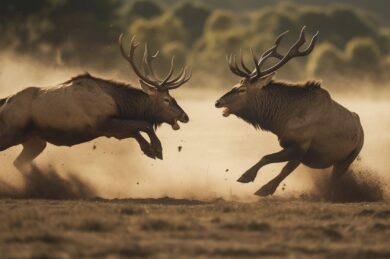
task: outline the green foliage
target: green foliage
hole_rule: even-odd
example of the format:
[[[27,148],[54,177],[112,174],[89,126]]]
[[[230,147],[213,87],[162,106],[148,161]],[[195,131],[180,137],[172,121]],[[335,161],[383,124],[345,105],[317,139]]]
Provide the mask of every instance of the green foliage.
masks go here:
[[[164,45],[162,49],[162,52],[163,56],[168,57],[175,57],[175,64],[184,65],[187,63],[187,51],[186,47],[182,44],[178,42],[171,42],[169,43]]]
[[[170,13],[167,13],[162,16],[149,20],[139,19],[132,23],[128,30],[131,35],[137,35],[138,40],[145,42],[147,41],[152,47],[156,48],[173,41],[183,42],[186,36],[186,32],[183,27],[182,23],[177,18],[173,17]]]
[[[180,21],[176,18],[172,17],[172,13],[168,13],[150,20],[140,19],[136,20],[130,27],[128,30],[129,34],[137,36],[137,41],[143,43],[147,42],[151,50],[161,50],[161,55],[159,55],[159,62],[155,64],[155,67],[165,72],[169,68],[167,65],[170,61],[171,56],[175,54],[177,63],[183,63],[186,59],[186,48],[184,44],[186,33]]]
[[[321,31],[321,38],[334,44],[339,47],[344,47],[348,41],[356,37],[378,37],[378,34],[376,30],[371,24],[369,20],[364,18],[357,12],[351,8],[339,7],[336,6],[323,10],[316,8],[310,8],[303,11],[299,18],[298,23],[301,25],[306,24],[310,26],[315,26],[317,30]]]
[[[357,38],[352,40],[347,44],[346,49],[346,54],[349,60],[350,60],[350,64],[354,66],[358,70],[364,71],[368,71],[377,70],[380,66],[381,62],[382,62],[379,49],[373,40],[369,38]]]
[[[245,38],[245,32],[239,26],[238,19],[231,13],[223,11],[215,11],[209,18],[206,23],[205,32],[201,39],[194,48],[194,56],[197,64],[202,64],[199,68],[209,71],[212,69],[221,74],[225,73],[227,70],[225,56],[229,53],[235,53],[242,47],[243,41]]]
[[[294,29],[296,24],[295,20],[295,16],[298,10],[292,6],[288,5],[280,5],[280,8],[268,7],[257,11],[252,14],[252,21],[251,21],[253,33],[267,33],[278,34],[285,31],[289,29]]]
[[[0,48],[9,47],[15,49],[20,53],[30,53],[37,56],[41,59],[53,60],[56,59],[58,63],[73,64],[84,63],[84,60],[90,60],[92,55],[98,52],[100,57],[109,56],[112,54],[110,45],[115,44],[115,39],[119,32],[119,28],[115,25],[116,11],[119,6],[116,1],[98,0],[92,2],[73,0],[51,0],[34,2],[35,6],[28,4],[32,1],[25,1],[19,0],[2,2],[1,12],[5,12],[3,18],[1,25],[1,29],[5,31],[4,36],[0,42]]]
[[[157,4],[154,2],[142,0],[140,1],[133,2],[130,9],[127,14],[131,19],[132,20],[135,18],[141,18],[148,19],[153,18],[162,14],[163,12],[162,8]]]
[[[364,78],[377,79],[386,77],[390,62],[384,57],[390,57],[390,28],[385,26],[380,27],[377,19],[352,6],[326,5],[312,5],[320,0],[309,3],[305,0],[298,0],[293,4],[284,2],[277,4],[272,1],[209,1],[189,0],[182,2],[171,0],[132,0],[128,1],[110,0],[83,1],[77,0],[2,0],[0,8],[0,30],[2,34],[0,45],[1,50],[12,49],[24,55],[28,54],[39,57],[41,61],[67,65],[76,65],[105,69],[109,68],[117,70],[123,68],[117,45],[118,35],[122,32],[136,36],[139,42],[148,42],[152,50],[160,49],[161,69],[165,69],[171,55],[175,55],[177,63],[189,62],[193,64],[195,70],[211,72],[221,78],[232,79],[232,75],[227,68],[225,57],[229,53],[238,54],[241,48],[248,65],[254,64],[249,55],[249,48],[253,48],[257,56],[272,46],[277,35],[286,30],[290,30],[280,47],[280,52],[285,53],[290,45],[295,41],[301,27],[307,25],[307,40],[317,30],[321,31],[318,44],[311,56],[294,60],[279,71],[279,76],[289,79],[303,79],[310,75],[317,78],[335,78],[352,77],[358,80]]]
[[[309,75],[316,77],[334,78],[339,76],[344,73],[348,63],[345,57],[344,53],[335,46],[329,43],[324,43],[326,44],[319,45],[309,58],[308,65],[307,63],[307,68]]]
[[[225,11],[214,11],[207,21],[206,26],[206,34],[207,32],[216,33],[221,33],[226,32],[233,28],[237,23],[237,21],[233,13],[232,13]]]
[[[186,42],[188,46],[193,45],[196,41],[198,39],[202,36],[207,18],[208,18],[211,12],[208,8],[202,5],[191,2],[184,2],[175,7],[173,11],[174,16],[178,18],[181,22],[185,29],[188,33],[188,38],[187,36]]]
[[[372,39],[366,38],[356,38],[347,43],[345,50],[341,50],[330,44],[324,44],[318,47],[310,57],[308,64],[308,72],[313,76],[341,80],[346,79],[355,81],[364,80],[377,80],[382,79],[386,61],[382,61],[379,49]]]

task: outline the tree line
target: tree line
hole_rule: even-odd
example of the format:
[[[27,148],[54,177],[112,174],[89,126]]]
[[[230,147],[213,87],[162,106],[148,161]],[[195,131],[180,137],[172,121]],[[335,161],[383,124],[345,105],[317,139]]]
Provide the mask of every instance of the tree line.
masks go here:
[[[175,54],[178,65],[185,62],[192,64],[196,81],[202,84],[203,75],[212,71],[220,80],[221,84],[231,82],[232,76],[227,69],[225,56],[231,53],[239,54],[241,48],[246,62],[250,62],[249,48],[253,48],[257,55],[272,46],[276,36],[286,30],[291,30],[280,52],[284,52],[296,38],[302,25],[307,25],[309,33],[320,30],[320,38],[317,46],[309,58],[294,61],[280,72],[281,76],[290,79],[319,78],[335,80],[377,81],[387,79],[390,66],[390,29],[373,17],[352,6],[291,4],[281,3],[273,5],[265,5],[261,8],[241,10],[223,9],[211,5],[207,5],[207,1],[165,1],[137,0],[131,1],[109,0],[80,1],[76,0],[3,0],[0,9],[0,46],[3,51],[9,49],[24,55],[29,55],[59,66],[82,66],[87,68],[117,70],[127,74],[128,69],[124,64],[118,51],[117,40],[120,33],[137,36],[138,41],[148,41],[152,50],[160,49],[160,70],[165,71],[169,57]]]

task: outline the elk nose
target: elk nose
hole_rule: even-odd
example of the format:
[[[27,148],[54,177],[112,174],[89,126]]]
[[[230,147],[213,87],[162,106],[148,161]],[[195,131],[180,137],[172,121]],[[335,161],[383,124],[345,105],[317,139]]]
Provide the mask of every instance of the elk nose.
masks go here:
[[[221,104],[220,100],[217,100],[215,103],[215,107],[218,108],[222,107],[221,106]]]
[[[185,123],[189,122],[189,118],[187,114],[184,114],[182,117],[182,122]]]

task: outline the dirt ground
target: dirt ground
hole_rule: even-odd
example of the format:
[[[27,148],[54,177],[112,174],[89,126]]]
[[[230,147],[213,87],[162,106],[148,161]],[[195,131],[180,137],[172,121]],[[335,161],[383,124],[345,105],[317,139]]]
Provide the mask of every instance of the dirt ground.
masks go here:
[[[221,200],[210,202],[164,198],[160,199],[88,200],[71,201],[28,199],[0,199],[0,258],[69,258],[92,257],[118,258],[129,257],[174,258],[205,257],[286,257],[379,258],[390,258],[390,201],[363,203],[334,203],[300,199],[286,199],[274,197],[260,200],[253,203],[228,202]]]

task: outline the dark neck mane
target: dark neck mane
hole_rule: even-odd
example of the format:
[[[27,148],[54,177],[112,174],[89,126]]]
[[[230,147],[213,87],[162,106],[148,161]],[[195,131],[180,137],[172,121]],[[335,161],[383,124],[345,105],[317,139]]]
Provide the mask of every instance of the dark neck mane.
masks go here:
[[[275,133],[279,132],[285,125],[291,113],[296,109],[298,103],[302,98],[307,99],[307,96],[311,95],[315,90],[320,88],[320,83],[316,81],[308,81],[304,83],[289,83],[281,81],[271,81],[268,85],[264,87],[255,94],[250,96],[246,107],[240,112],[236,114],[236,115],[252,125],[256,128]]]
[[[118,108],[118,112],[117,117],[126,119],[135,120],[141,120],[148,121],[156,127],[160,125],[163,121],[159,117],[159,111],[157,111],[150,96],[145,93],[140,89],[133,86],[129,84],[99,78],[91,76],[91,75],[87,73],[85,74],[79,75],[67,81],[66,83],[74,82],[80,80],[91,80],[95,82],[98,82],[100,87],[115,100]]]

